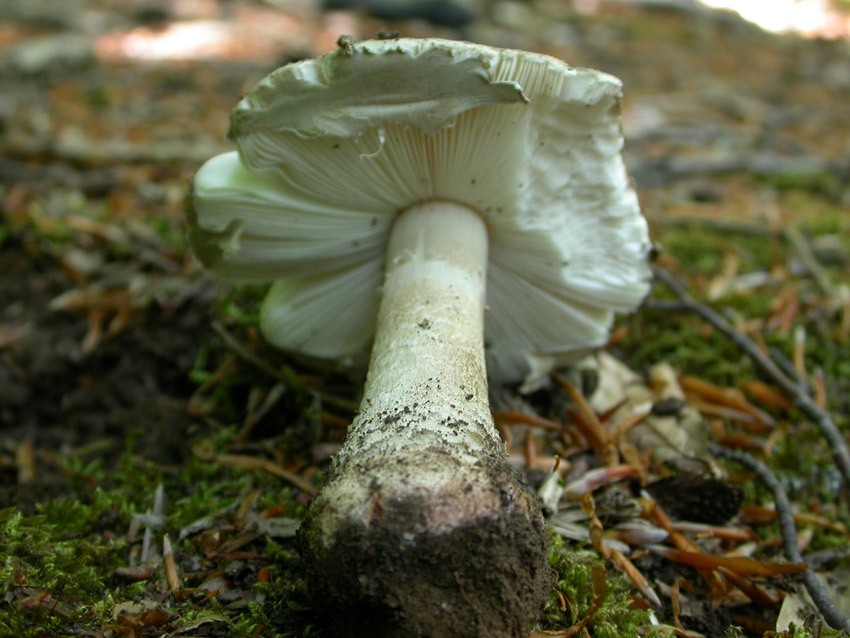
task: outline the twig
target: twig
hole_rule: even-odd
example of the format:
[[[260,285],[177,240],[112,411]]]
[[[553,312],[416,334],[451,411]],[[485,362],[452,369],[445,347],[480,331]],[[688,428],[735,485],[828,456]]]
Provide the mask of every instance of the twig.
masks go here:
[[[65,134],[57,137],[44,135],[29,137],[24,134],[13,134],[6,140],[5,149],[7,156],[24,161],[34,158],[46,158],[64,161],[87,167],[110,166],[117,164],[165,164],[174,163],[199,164],[209,157],[230,150],[228,146],[208,140],[199,140],[188,142],[172,139],[160,141],[149,141],[142,144],[124,140],[112,139],[97,139],[88,137],[83,134]]]
[[[835,295],[835,289],[825,271],[818,261],[810,244],[802,232],[795,228],[789,227],[783,231],[783,235],[792,245],[797,252],[800,259],[818,286],[824,294],[831,296]]]
[[[794,380],[787,376],[774,361],[762,352],[755,342],[742,332],[737,330],[717,312],[691,297],[680,282],[668,270],[655,266],[654,271],[655,278],[667,285],[686,309],[698,315],[750,356],[753,361],[793,400],[795,407],[815,423],[829,443],[832,455],[844,481],[845,498],[850,487],[850,451],[845,440],[835,425],[829,413],[817,405]]]
[[[787,495],[773,472],[762,462],[743,452],[730,450],[709,442],[708,447],[711,454],[739,463],[754,473],[773,493],[784,549],[787,558],[794,563],[804,563],[797,545],[797,535],[793,512]],[[841,613],[828,594],[816,573],[810,569],[800,575],[812,599],[825,620],[834,628],[850,632],[850,618]]]
[[[786,375],[795,382],[806,395],[812,396],[812,389],[809,383],[798,376],[793,364],[787,356],[778,347],[770,346],[767,349],[769,356]]]

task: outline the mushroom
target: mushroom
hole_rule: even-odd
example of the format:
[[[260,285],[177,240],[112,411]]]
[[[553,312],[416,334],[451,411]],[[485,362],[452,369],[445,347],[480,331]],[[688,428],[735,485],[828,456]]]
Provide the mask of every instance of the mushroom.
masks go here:
[[[601,72],[573,68],[549,56],[436,39],[363,41],[313,60],[288,65],[267,76],[232,112],[229,135],[239,150],[210,159],[195,176],[189,210],[193,248],[206,267],[231,280],[275,281],[261,307],[260,327],[267,340],[282,348],[324,358],[352,357],[374,340],[362,402],[321,493],[313,500],[298,535],[316,600],[331,609],[348,636],[522,636],[537,620],[551,583],[544,523],[536,498],[510,464],[489,410],[487,370],[494,384],[521,379],[533,355],[553,356],[605,343],[614,312],[632,310],[648,292],[648,231],[621,160],[620,81]]]

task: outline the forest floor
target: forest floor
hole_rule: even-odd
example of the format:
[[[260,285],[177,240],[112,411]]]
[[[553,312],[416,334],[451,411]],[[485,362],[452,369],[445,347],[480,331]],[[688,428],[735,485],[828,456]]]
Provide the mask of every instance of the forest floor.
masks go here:
[[[832,424],[846,447],[850,418],[850,43],[768,34],[726,12],[605,2],[589,15],[560,2],[481,2],[478,12],[443,25],[404,18],[391,21],[356,11],[322,11],[312,2],[169,2],[154,0],[5,0],[0,9],[0,516],[0,636],[327,636],[306,594],[293,535],[352,416],[362,378],[351,372],[313,368],[265,345],[256,327],[263,287],[223,285],[202,270],[188,251],[182,204],[191,176],[203,160],[230,148],[224,139],[229,111],[266,73],[287,62],[332,51],[341,32],[362,40],[386,28],[414,37],[439,36],[549,53],[576,66],[596,67],[623,79],[626,158],[657,246],[660,280],[639,312],[618,322],[608,347],[529,396],[510,388],[494,393],[495,416],[510,446],[511,459],[539,489],[560,457],[559,482],[546,484],[558,585],[536,631],[541,635],[629,636],[652,632],[683,636],[829,636],[780,535],[775,494],[735,459],[718,460],[732,451],[766,462],[790,500],[796,526],[793,544],[839,610],[850,610],[850,494],[823,428]],[[791,382],[791,387],[745,352],[747,340]],[[589,444],[599,427],[617,462]],[[730,331],[706,319],[711,307]]]

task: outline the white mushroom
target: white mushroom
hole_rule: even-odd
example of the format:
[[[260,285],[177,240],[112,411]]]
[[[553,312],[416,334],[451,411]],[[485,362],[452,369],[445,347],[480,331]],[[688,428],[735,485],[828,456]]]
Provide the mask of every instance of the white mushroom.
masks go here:
[[[313,502],[300,534],[317,597],[345,614],[347,636],[517,636],[529,630],[544,603],[550,582],[542,517],[535,499],[510,466],[489,412],[487,369],[497,383],[523,377],[529,355],[555,355],[604,343],[615,311],[628,311],[640,302],[648,288],[648,233],[620,157],[619,80],[599,72],[572,68],[548,56],[451,41],[401,39],[363,42],[317,59],[285,66],[266,77],[232,114],[230,135],[240,151],[211,159],[196,175],[190,215],[194,250],[206,265],[223,276],[239,280],[276,280],[261,310],[261,331],[275,345],[321,357],[345,357],[374,343],[362,403],[322,493]]]

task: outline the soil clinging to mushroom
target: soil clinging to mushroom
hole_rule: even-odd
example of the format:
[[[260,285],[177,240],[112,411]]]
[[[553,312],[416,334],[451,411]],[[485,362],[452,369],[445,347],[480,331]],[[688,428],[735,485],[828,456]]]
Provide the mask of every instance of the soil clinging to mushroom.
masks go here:
[[[333,493],[336,480],[365,481],[352,476],[334,477],[313,504],[299,532],[303,555],[312,566],[310,575],[317,609],[325,608],[333,624],[347,636],[456,638],[485,636],[503,638],[524,635],[539,616],[554,576],[545,559],[547,542],[543,519],[523,478],[502,460],[487,454],[472,468],[458,466],[455,480],[436,489],[413,495],[403,487],[374,485],[358,524],[349,516],[346,526],[336,529],[329,540],[318,522],[329,518],[325,509],[334,507]],[[416,459],[398,459],[396,463],[413,466],[406,470],[419,475],[429,470],[429,456],[441,456],[437,465],[442,472],[451,457],[433,448]],[[421,530],[440,525],[442,518],[449,530],[441,534],[423,534]],[[398,472],[404,485],[405,467]]]

